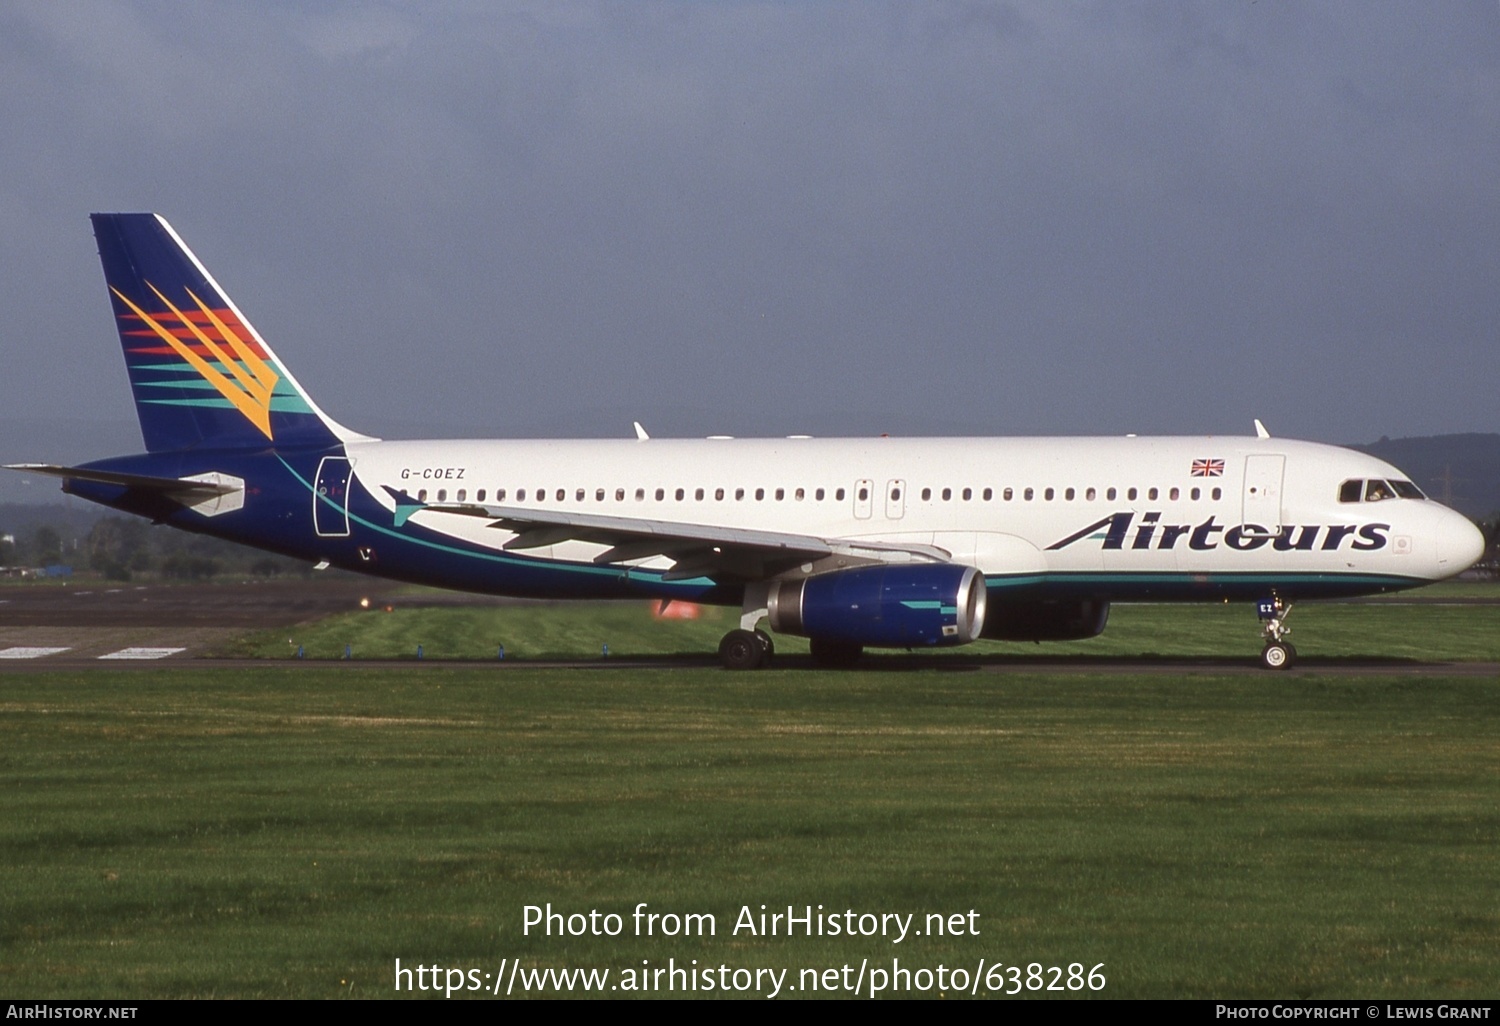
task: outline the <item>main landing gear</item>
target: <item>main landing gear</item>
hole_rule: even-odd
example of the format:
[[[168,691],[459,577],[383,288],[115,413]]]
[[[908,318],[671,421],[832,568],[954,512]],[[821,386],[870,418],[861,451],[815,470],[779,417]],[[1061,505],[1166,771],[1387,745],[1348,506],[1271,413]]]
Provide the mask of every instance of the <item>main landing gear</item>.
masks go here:
[[[750,670],[763,668],[769,665],[774,654],[774,644],[770,636],[762,630],[735,629],[726,634],[719,645],[719,656],[724,667],[730,670]]]
[[[1291,603],[1284,603],[1280,597],[1274,595],[1270,598],[1261,600],[1257,604],[1257,611],[1262,623],[1261,629],[1265,643],[1260,658],[1262,666],[1269,669],[1280,670],[1289,668],[1296,659],[1296,649],[1286,638],[1290,631],[1285,622],[1292,608]]]

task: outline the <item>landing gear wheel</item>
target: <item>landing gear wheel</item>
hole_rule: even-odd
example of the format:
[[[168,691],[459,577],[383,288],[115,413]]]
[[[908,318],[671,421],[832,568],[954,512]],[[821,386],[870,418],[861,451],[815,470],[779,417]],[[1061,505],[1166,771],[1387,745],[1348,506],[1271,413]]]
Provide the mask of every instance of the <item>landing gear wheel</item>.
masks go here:
[[[763,654],[760,664],[761,668],[769,666],[773,658],[775,649],[773,640],[769,634],[757,628],[753,633],[761,646]]]
[[[1295,658],[1295,650],[1288,642],[1272,642],[1267,644],[1261,654],[1261,663],[1266,668],[1276,670],[1284,670],[1291,666]]]
[[[768,658],[767,650],[755,632],[740,629],[736,629],[725,635],[719,646],[719,656],[724,667],[729,670],[751,670],[761,667]]]
[[[845,668],[853,666],[860,658],[864,648],[858,644],[818,638],[811,638],[809,644],[810,654],[814,663],[824,668]]]

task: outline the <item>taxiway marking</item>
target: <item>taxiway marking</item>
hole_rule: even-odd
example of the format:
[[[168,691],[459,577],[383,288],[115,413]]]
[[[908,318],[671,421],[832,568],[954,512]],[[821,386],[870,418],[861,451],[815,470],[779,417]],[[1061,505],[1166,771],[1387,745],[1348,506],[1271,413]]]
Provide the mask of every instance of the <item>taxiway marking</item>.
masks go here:
[[[177,647],[173,648],[131,647],[97,657],[102,660],[119,659],[127,659],[150,660],[164,658],[185,651],[185,648]]]
[[[0,659],[33,659],[53,655],[64,652],[69,651],[69,647],[14,646],[0,650]]]

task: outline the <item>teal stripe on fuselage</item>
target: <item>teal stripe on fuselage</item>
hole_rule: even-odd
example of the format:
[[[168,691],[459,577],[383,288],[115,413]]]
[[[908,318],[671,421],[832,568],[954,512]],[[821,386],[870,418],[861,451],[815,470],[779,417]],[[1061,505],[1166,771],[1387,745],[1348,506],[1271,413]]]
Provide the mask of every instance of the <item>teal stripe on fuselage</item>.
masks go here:
[[[1349,595],[1415,588],[1431,583],[1428,579],[1391,574],[1345,573],[1333,571],[1308,572],[1260,571],[1179,571],[1175,572],[1145,571],[1134,572],[1058,571],[1053,573],[1008,575],[986,574],[986,587],[994,591],[1054,588],[1075,592],[1097,591],[1116,601],[1129,602],[1131,597],[1115,598],[1121,588],[1142,592],[1141,600],[1150,600],[1150,590],[1172,590],[1180,594],[1204,595],[1231,588],[1260,588],[1267,592],[1313,590]]]

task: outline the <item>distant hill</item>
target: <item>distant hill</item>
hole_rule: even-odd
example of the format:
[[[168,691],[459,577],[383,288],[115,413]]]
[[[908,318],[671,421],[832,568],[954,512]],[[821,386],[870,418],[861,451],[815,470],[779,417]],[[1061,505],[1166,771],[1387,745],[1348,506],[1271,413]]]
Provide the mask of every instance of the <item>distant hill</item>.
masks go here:
[[[1391,463],[1404,471],[1428,495],[1475,519],[1500,511],[1500,434],[1471,433],[1394,439],[1382,437],[1378,442],[1348,446]]]
[[[8,534],[23,538],[33,535],[38,528],[47,527],[57,531],[65,546],[70,546],[73,541],[87,536],[95,523],[104,516],[120,516],[124,515],[82,500],[75,499],[68,503],[0,503],[0,534]]]

